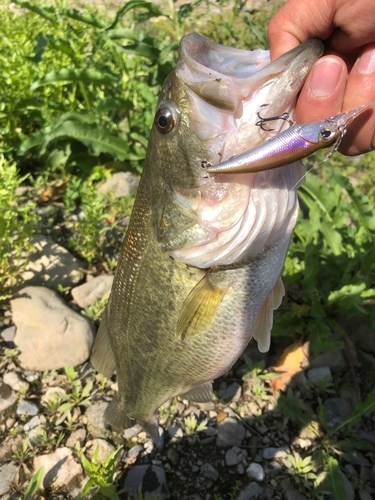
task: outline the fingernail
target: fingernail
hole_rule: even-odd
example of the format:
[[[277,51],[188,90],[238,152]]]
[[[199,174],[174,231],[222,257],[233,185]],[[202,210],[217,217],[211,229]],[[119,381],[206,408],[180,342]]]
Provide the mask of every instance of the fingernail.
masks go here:
[[[312,71],[313,71],[310,82],[310,88],[312,93],[317,97],[326,97],[333,93],[339,81],[342,70],[341,64],[334,59],[325,58],[316,63]]]
[[[367,47],[366,48],[360,57],[357,65],[357,69],[358,73],[363,74],[370,74],[374,72],[375,72],[375,44],[372,44]]]

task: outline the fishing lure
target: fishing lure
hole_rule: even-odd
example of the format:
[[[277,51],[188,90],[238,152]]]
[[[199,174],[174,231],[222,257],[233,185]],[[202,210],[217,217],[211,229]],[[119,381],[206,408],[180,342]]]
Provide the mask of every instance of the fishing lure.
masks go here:
[[[210,166],[206,169],[209,174],[232,173],[242,173],[263,171],[287,165],[306,157],[320,149],[332,146],[331,150],[327,153],[327,158],[333,154],[338,148],[349,124],[360,114],[375,103],[375,101],[363,106],[339,114],[319,122],[295,125],[261,145],[215,166]],[[260,121],[255,124],[264,129],[264,124],[269,121],[279,119],[291,121],[288,114],[284,114],[277,117],[265,118],[259,117]]]

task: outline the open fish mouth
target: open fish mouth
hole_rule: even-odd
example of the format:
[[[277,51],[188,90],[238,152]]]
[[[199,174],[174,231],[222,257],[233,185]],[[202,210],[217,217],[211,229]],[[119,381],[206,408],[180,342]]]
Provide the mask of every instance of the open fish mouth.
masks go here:
[[[289,125],[283,119],[275,123],[274,130],[266,131],[257,125],[259,108],[266,103],[267,116],[275,116],[286,112],[292,119],[297,96],[313,64],[323,52],[323,43],[315,38],[304,43],[270,63],[269,52],[261,50],[247,51],[220,45],[196,34],[190,34],[183,38],[180,45],[180,59],[176,69],[176,75],[184,84],[188,101],[185,105],[190,128],[205,145],[207,156],[200,159],[208,164],[217,165],[258,145],[278,134]],[[199,197],[189,198],[188,202],[197,215],[201,237],[171,253],[176,260],[200,268],[206,268],[216,265],[229,265],[242,259],[254,256],[281,237],[291,237],[298,214],[298,202],[296,189],[304,177],[304,169],[301,161],[267,173],[225,174],[217,176],[202,175]]]
[[[260,144],[271,137],[281,132],[287,125],[280,120],[272,134],[265,132],[255,125],[257,120],[257,112],[262,104],[267,104],[267,114],[272,117],[286,112],[292,117],[297,96],[313,64],[323,52],[323,45],[320,40],[314,39],[307,41],[279,58],[270,65],[269,51],[259,50],[249,51],[223,46],[196,34],[191,34],[184,37],[180,44],[180,59],[176,72],[189,89],[190,109],[189,117],[191,126],[201,140],[210,141],[211,161],[217,164]]]

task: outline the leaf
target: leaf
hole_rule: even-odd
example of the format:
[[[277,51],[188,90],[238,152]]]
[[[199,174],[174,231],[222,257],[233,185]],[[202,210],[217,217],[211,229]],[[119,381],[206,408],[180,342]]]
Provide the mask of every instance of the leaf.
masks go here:
[[[97,156],[102,153],[107,153],[115,156],[118,160],[122,161],[126,159],[128,155],[128,143],[124,141],[117,136],[108,131],[102,126],[85,123],[80,123],[68,120],[63,123],[46,134],[40,148],[40,154],[44,154],[48,145],[52,140],[56,139],[69,137],[81,142],[91,149],[93,154]]]
[[[160,10],[158,6],[153,3],[142,0],[132,0],[127,3],[120,9],[117,11],[115,19],[112,25],[107,29],[109,30],[114,29],[124,15],[126,15],[128,12],[137,8],[143,8],[147,10],[153,17],[164,16],[166,15]]]
[[[105,32],[105,36],[108,38],[113,40],[122,39],[130,40],[134,41],[138,41],[140,37],[139,31],[135,32],[133,29],[127,28],[116,28],[114,29],[110,29]]]
[[[92,389],[93,385],[93,381],[91,381],[87,383],[82,392],[82,396],[81,394],[82,399],[87,397],[90,393]]]
[[[346,495],[345,490],[345,484],[337,461],[333,457],[329,457],[329,459],[325,469],[328,475],[325,483],[331,488],[334,495],[334,500],[340,500],[344,499]]]
[[[81,493],[80,498],[80,499],[84,499],[87,495],[91,487],[95,486],[95,484],[93,480],[91,479],[89,479]],[[87,468],[86,470],[88,471]]]
[[[42,466],[31,479],[25,493],[24,500],[30,500],[32,496],[36,493],[40,486],[42,481],[44,469],[44,466]]]
[[[177,17],[178,17],[179,24],[180,23],[184,22],[186,18],[190,16],[193,11],[195,7],[199,6],[201,4],[202,0],[194,0],[192,1],[184,4],[179,8]]]
[[[342,242],[342,238],[339,232],[335,229],[333,224],[327,221],[323,221],[320,226],[320,230],[324,236],[325,239],[335,256],[339,256],[341,254]]]
[[[346,425],[351,425],[359,422],[362,416],[367,413],[375,412],[375,387],[370,393],[366,401],[362,403],[358,403],[355,407],[353,414],[344,422],[334,429],[334,433],[341,428]]]
[[[104,467],[110,470],[112,470],[115,465],[117,462],[119,456],[123,448],[123,445],[121,445],[118,449],[110,453],[108,457],[106,459],[104,463]]]
[[[91,14],[86,12],[81,12],[73,8],[69,8],[64,11],[66,16],[90,25],[95,27],[104,29],[104,28],[108,27],[108,22],[102,18],[96,15]]]
[[[308,328],[310,332],[310,346],[315,356],[325,351],[334,351],[343,348],[343,342],[334,340],[332,338],[332,334],[331,330],[324,319],[313,319],[308,324]]]
[[[44,9],[36,6],[29,3],[30,2],[19,0],[13,0],[13,2],[21,7],[29,10],[37,14],[43,18],[55,24],[57,23],[57,21],[56,16]]]
[[[157,61],[160,54],[160,50],[143,42],[139,42],[131,45],[123,46],[119,46],[118,49],[122,52],[128,54],[133,54],[150,59],[152,61]]]
[[[308,406],[303,404],[301,400],[297,400],[288,398],[280,394],[278,401],[278,408],[285,417],[289,418],[293,422],[297,421],[302,423],[304,426],[308,426],[311,422],[311,418],[312,410]]]
[[[333,304],[345,300],[345,302],[349,302],[346,300],[349,298],[360,298],[362,293],[366,288],[366,283],[361,283],[357,285],[346,285],[341,288],[330,293],[327,300],[328,304]]]
[[[58,71],[53,71],[46,74],[39,80],[38,80],[31,85],[30,90],[31,92],[42,86],[52,84],[50,83],[65,82],[82,82],[91,83],[97,85],[103,84],[106,85],[116,85],[117,79],[111,75],[103,73],[95,69],[62,69]]]
[[[300,371],[301,365],[306,358],[305,350],[306,346],[301,344],[301,342],[297,341],[284,350],[282,354],[276,364],[275,368],[275,372],[280,374],[280,377],[271,381],[270,384],[272,388],[274,396],[287,382],[289,382],[293,375]]]

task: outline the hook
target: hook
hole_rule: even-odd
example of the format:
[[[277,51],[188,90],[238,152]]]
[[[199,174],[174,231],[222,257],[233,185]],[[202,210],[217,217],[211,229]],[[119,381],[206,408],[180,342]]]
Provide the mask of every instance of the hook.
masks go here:
[[[264,128],[264,124],[270,121],[281,120],[279,119],[283,120],[288,121],[291,127],[292,125],[293,127],[294,123],[290,118],[289,114],[285,112],[278,116],[272,117],[261,117],[259,111],[261,107],[264,107],[269,105],[267,104],[262,104],[258,109],[257,114],[260,120],[255,124],[255,125],[260,127],[262,130],[267,131],[272,131],[275,129],[268,129]]]

